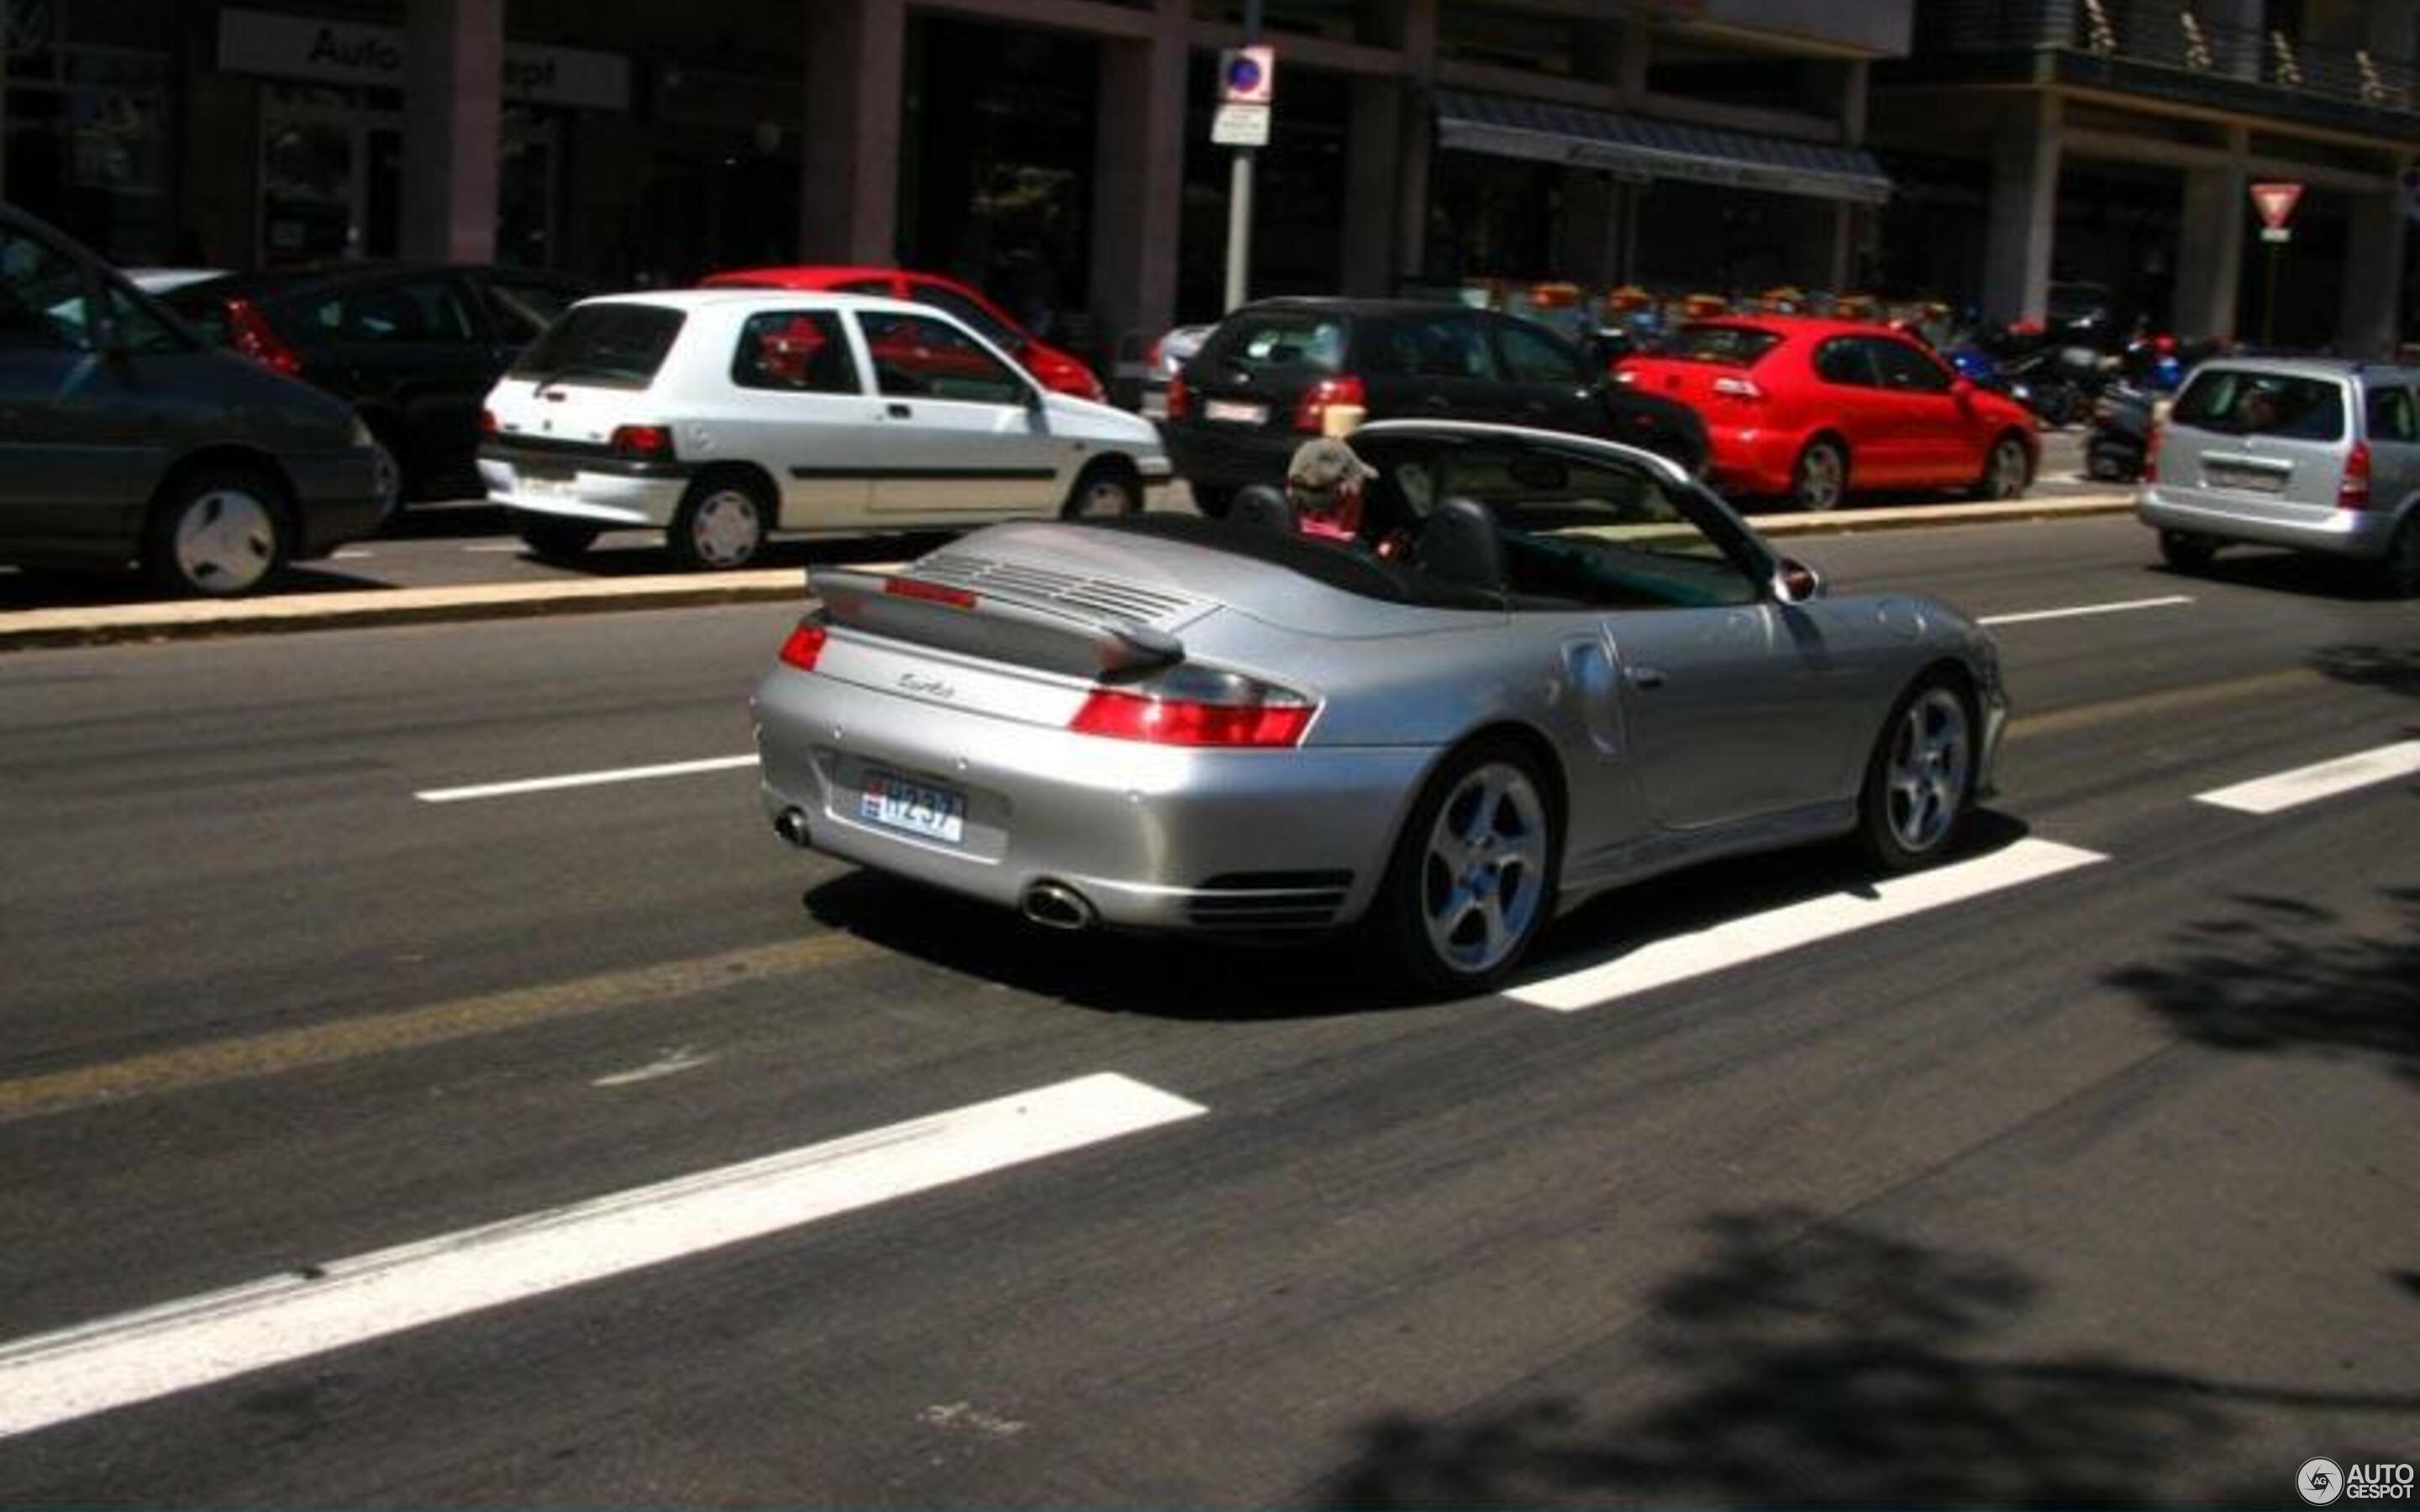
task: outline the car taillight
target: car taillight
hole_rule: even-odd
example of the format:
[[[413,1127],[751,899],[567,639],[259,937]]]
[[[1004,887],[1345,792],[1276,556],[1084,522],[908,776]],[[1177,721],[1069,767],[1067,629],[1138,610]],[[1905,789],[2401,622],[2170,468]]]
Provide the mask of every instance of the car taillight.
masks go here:
[[[1366,412],[1366,389],[1358,376],[1345,375],[1316,379],[1306,392],[1297,406],[1294,420],[1295,429],[1326,435],[1330,410],[1350,409]],[[1358,415],[1351,417],[1357,423]]]
[[[1166,417],[1171,420],[1184,419],[1189,414],[1192,407],[1189,387],[1180,373],[1171,377],[1165,398]]]
[[[609,448],[617,455],[643,460],[670,460],[675,456],[671,427],[660,425],[621,425],[614,429],[609,440]]]
[[[2163,436],[2162,425],[2155,421],[2149,426],[2146,435],[2144,461],[2139,480],[2145,484],[2156,484],[2159,480],[2158,461]]]
[[[802,619],[787,637],[780,651],[780,661],[799,671],[811,671],[814,670],[828,640],[828,626],[814,619]]]
[[[1636,386],[1639,380],[1637,373],[1634,370],[1624,367],[1617,367],[1611,374],[1612,382],[1627,386]]]
[[[491,436],[499,433],[501,427],[497,417],[492,409],[483,409],[480,415],[481,428],[483,434]]]
[[[1715,378],[1711,388],[1714,393],[1748,402],[1762,401],[1766,396],[1764,391],[1751,379],[1744,377],[1726,376]]]
[[[893,576],[885,579],[884,590],[887,595],[937,603],[956,609],[972,609],[978,606],[978,595],[966,590],[910,578]]]
[[[279,334],[257,306],[245,298],[229,298],[225,302],[225,344],[240,354],[284,375],[297,376],[304,365],[299,353]]]
[[[1243,676],[1187,664],[1128,689],[1094,689],[1070,721],[1070,731],[1109,738],[1185,747],[1285,748],[1298,745],[1317,710],[1317,703],[1292,691]]]
[[[2349,510],[2367,510],[2371,501],[2372,457],[2368,442],[2363,440],[2355,443],[2347,457],[2337,493],[2337,507]]]

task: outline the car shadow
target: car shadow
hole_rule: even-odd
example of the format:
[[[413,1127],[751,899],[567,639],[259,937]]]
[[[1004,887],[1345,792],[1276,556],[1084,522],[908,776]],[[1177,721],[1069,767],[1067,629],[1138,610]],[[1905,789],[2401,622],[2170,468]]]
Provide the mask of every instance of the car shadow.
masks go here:
[[[1088,1010],[1189,1021],[1259,1021],[1328,1017],[1446,1006],[1457,1000],[1402,988],[1355,936],[1331,934],[1278,942],[1048,930],[1007,910],[871,871],[855,870],[806,891],[801,906],[819,924],[936,966]],[[1550,924],[1515,984],[1606,963],[1667,938],[1696,933],[1743,916],[1845,891],[1869,893],[1880,877],[1849,845],[1827,843],[1701,866],[1614,890]],[[2030,833],[2021,822],[1989,810],[1977,813],[1949,860],[1968,859],[2011,845]]]
[[[163,594],[140,573],[96,570],[0,569],[0,612],[70,608],[117,607],[148,604],[203,602],[199,597]],[[287,566],[270,585],[263,596],[386,590],[394,585],[320,565]]]
[[[2381,593],[2360,563],[2318,554],[2251,548],[2229,548],[2198,572],[2186,572],[2153,562],[2145,570],[2183,583],[2214,582],[2263,592],[2350,601],[2365,601],[2381,598]]]
[[[922,532],[813,540],[777,540],[768,542],[748,570],[804,569],[814,565],[846,565],[902,562],[921,556],[956,538],[959,532]],[[648,576],[690,576],[705,583],[714,578],[711,572],[692,572],[676,563],[659,539],[633,534],[622,540],[610,536],[570,561],[548,560],[524,550],[522,559],[570,575],[601,579]]]

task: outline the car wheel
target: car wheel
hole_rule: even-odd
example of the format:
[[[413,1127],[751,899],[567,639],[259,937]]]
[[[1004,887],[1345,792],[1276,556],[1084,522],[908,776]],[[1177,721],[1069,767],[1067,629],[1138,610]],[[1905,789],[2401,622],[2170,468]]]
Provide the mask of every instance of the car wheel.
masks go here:
[[[373,489],[380,506],[380,521],[382,526],[395,520],[402,512],[405,501],[405,485],[400,460],[386,440],[374,435],[371,445]]]
[[[1559,845],[1535,758],[1512,742],[1485,739],[1453,754],[1427,784],[1401,832],[1374,910],[1387,952],[1408,980],[1423,990],[1469,993],[1482,990],[1513,968],[1551,916]]]
[[[2197,575],[2210,570],[2216,554],[2216,547],[2209,541],[2175,531],[2161,531],[2159,537],[2159,547],[2163,560],[2168,567],[2178,572]]]
[[[760,554],[766,540],[770,506],[759,486],[743,477],[703,477],[690,486],[668,531],[668,544],[675,563],[686,570],[731,570],[745,566]]]
[[[1936,675],[1918,681],[1894,706],[1869,759],[1860,795],[1860,837],[1869,857],[1885,871],[1909,871],[1939,857],[1954,841],[1972,801],[1976,774],[1976,722],[1961,691],[1946,678]]]
[[[2390,597],[2400,598],[2420,597],[2420,512],[2405,520],[2390,542],[2388,548],[2378,568],[2378,580],[2381,591]]]
[[[1802,453],[1792,470],[1791,499],[1795,508],[1807,512],[1825,512],[1837,508],[1845,498],[1848,465],[1847,455],[1838,443],[1826,440],[1811,442]]]
[[[516,519],[516,532],[530,551],[539,559],[566,562],[577,559],[592,546],[600,532],[600,527],[581,521],[541,515],[521,514]]]
[[[2121,482],[2130,481],[2126,466],[2115,453],[2106,449],[2095,449],[2088,454],[2086,463],[2086,476],[2093,480],[2106,482]]]
[[[1224,518],[1228,516],[1235,489],[1197,484],[1189,486],[1194,505],[1201,515],[1213,518]]]
[[[1063,519],[1109,519],[1127,517],[1141,512],[1143,502],[1139,480],[1131,473],[1113,466],[1094,466],[1078,478],[1062,510]]]
[[[2004,435],[1995,440],[1987,455],[1982,475],[1972,491],[1973,497],[1982,501],[2007,501],[2021,497],[2029,479],[2026,455],[2023,442],[2013,435]]]
[[[243,470],[209,470],[188,476],[166,499],[152,518],[144,559],[147,571],[158,586],[170,593],[228,597],[254,592],[282,568],[291,548],[282,492],[266,478]]]

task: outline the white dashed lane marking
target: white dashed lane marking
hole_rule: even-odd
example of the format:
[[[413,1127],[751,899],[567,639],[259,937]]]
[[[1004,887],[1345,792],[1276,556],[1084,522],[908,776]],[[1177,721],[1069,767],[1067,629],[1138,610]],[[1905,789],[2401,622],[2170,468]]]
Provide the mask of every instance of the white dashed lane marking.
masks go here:
[[[1977,623],[1986,626],[1998,626],[2063,619],[2102,615],[2183,606],[2195,602],[2189,595],[2168,595],[2160,597],[2096,604],[1978,617]]]
[[[0,1347],[0,1438],[9,1437],[546,1293],[657,1265],[1202,1115],[1205,1107],[1123,1076],[1102,1072],[736,1165],[278,1276]]]
[[[2420,741],[2407,741],[2198,795],[2195,801],[2249,814],[2266,815],[2420,772]]]
[[[758,757],[751,754],[685,762],[562,775],[478,785],[420,791],[413,795],[420,801],[439,804],[515,795],[628,781],[677,777],[729,770],[754,764]]]
[[[1889,879],[1861,892],[1844,892],[1722,922],[1702,931],[1651,942],[1602,964],[1507,990],[1503,995],[1535,1007],[1567,1012],[1601,1007],[1623,998],[1931,910],[1968,901],[2107,860],[2103,855],[2050,841],[2028,839],[1979,858]]]

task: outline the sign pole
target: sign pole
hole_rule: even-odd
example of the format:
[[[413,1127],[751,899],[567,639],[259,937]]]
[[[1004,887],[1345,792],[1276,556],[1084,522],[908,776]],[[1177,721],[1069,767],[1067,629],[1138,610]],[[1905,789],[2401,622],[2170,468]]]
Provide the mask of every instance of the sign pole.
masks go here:
[[[1255,149],[1245,146],[1236,149],[1232,162],[1224,300],[1223,310],[1232,311],[1248,301],[1250,244],[1253,209]],[[1245,46],[1257,46],[1261,37],[1263,0],[1246,0],[1244,11]]]

